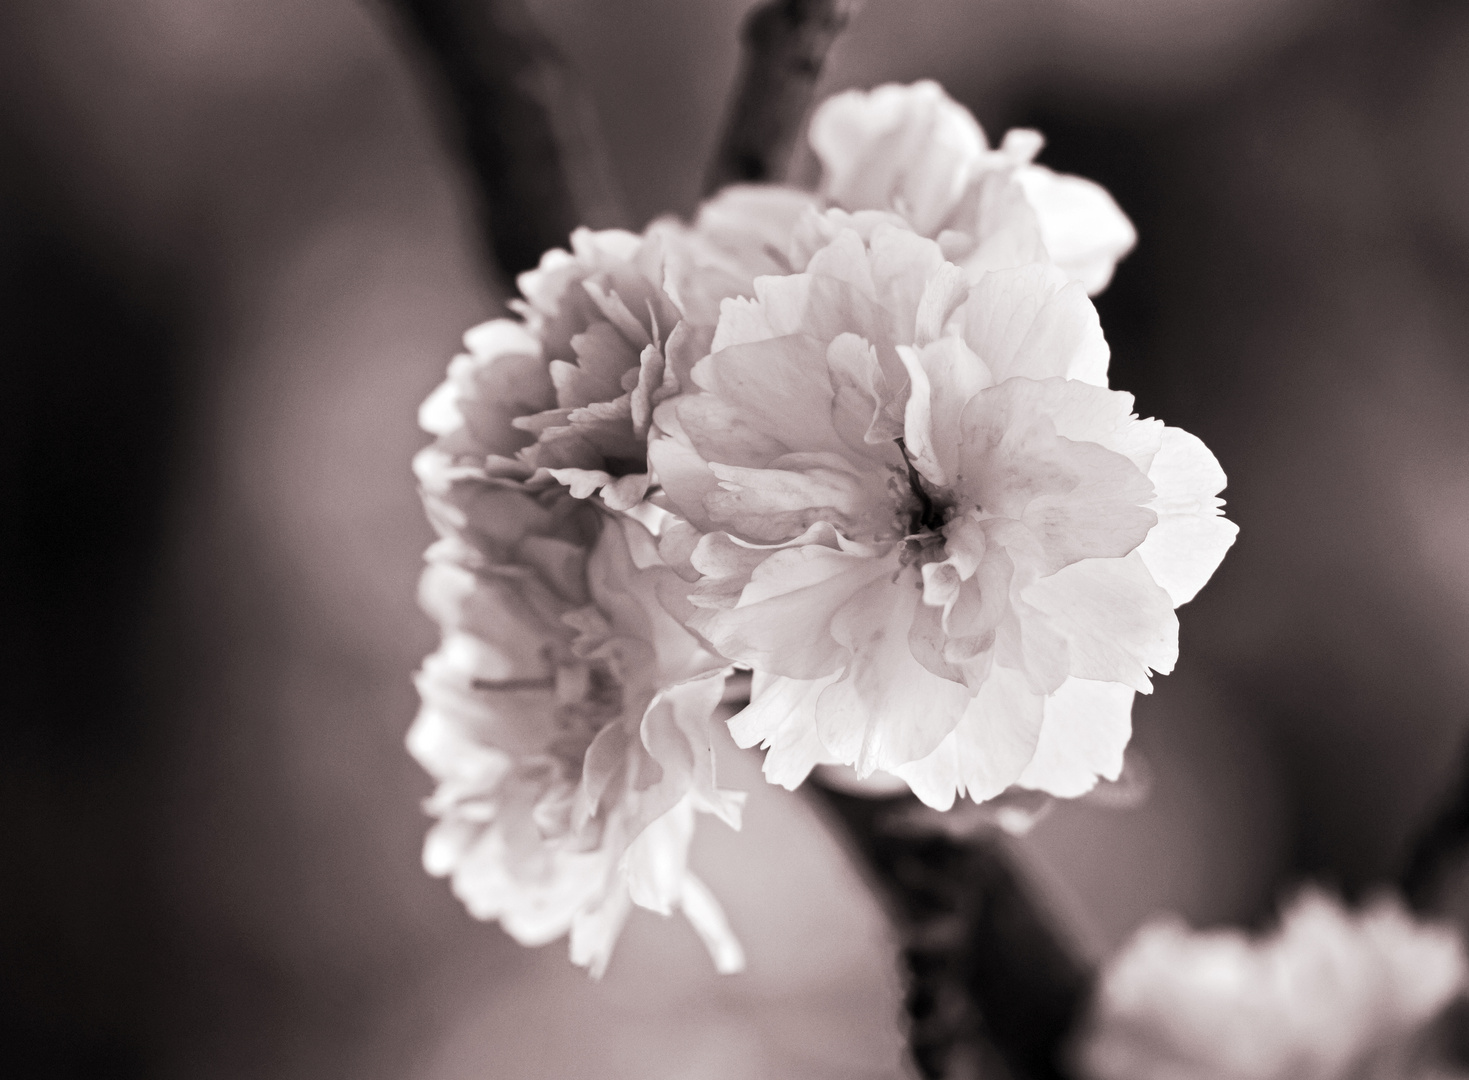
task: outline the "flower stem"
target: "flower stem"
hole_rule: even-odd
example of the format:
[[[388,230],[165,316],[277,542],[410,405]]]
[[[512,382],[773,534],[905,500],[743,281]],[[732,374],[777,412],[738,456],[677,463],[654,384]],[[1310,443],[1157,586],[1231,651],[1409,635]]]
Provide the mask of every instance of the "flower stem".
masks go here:
[[[768,0],[754,9],[744,24],[742,58],[724,127],[706,178],[705,190],[709,195],[730,183],[781,181],[811,102],[827,53],[860,5],[862,0]]]
[[[1023,879],[1012,844],[999,830],[963,837],[914,829],[917,801],[911,795],[874,799],[841,793],[808,780],[843,831],[896,926],[910,980],[906,999],[911,1057],[921,1077],[931,1080],[1007,1074],[1017,1080],[1062,1080],[1065,1043],[1088,995],[1094,973],[1071,949],[1048,912]]]
[[[439,77],[473,172],[487,245],[504,272],[512,276],[537,264],[543,251],[566,244],[571,231],[580,224],[602,227],[622,224],[625,220],[591,105],[575,74],[533,20],[523,0],[394,0]]]

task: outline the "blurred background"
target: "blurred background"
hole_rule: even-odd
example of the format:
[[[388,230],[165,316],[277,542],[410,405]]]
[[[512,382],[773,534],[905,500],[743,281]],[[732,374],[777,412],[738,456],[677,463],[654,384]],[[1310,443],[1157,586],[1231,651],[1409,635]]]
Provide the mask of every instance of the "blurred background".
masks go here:
[[[0,1064],[9,1075],[69,1078],[725,1078],[901,1076],[900,988],[883,916],[811,804],[761,781],[757,761],[726,746],[731,784],[752,792],[744,834],[703,825],[694,864],[723,900],[751,958],[747,974],[717,978],[688,926],[638,911],[600,985],[567,962],[564,942],[528,951],[470,917],[418,864],[427,781],[401,747],[416,704],[409,676],[435,639],[413,596],[428,531],[409,474],[416,404],[436,384],[465,327],[501,312],[507,286],[478,250],[473,203],[426,66],[383,0],[10,0],[0,7],[0,468]],[[1103,182],[1137,223],[1142,241],[1097,305],[1113,348],[1113,385],[1136,393],[1139,410],[1199,434],[1222,460],[1240,540],[1211,585],[1182,612],[1182,662],[1135,711],[1136,738],[1155,774],[1151,800],[1129,811],[1063,805],[1026,838],[1027,867],[1082,948],[1101,956],[1151,912],[1175,909],[1197,925],[1261,922],[1290,883],[1309,875],[1359,895],[1398,872],[1413,834],[1450,783],[1469,707],[1469,6],[1424,0],[870,0],[828,62],[827,89],[933,76],[972,108],[993,138],[1020,124],[1046,132],[1042,163]],[[590,85],[633,222],[692,209],[736,60],[736,29],[751,0],[533,0],[532,9]]]

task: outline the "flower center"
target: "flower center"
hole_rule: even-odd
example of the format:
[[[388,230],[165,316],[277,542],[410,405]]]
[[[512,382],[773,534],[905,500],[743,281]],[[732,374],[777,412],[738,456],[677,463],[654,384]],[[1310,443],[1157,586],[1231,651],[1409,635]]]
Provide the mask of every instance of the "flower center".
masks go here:
[[[908,455],[903,437],[898,437],[895,441],[901,452],[906,466],[909,489],[914,501],[909,505],[908,533],[910,537],[939,533],[947,522],[951,508],[938,500],[930,493]]]
[[[902,437],[895,440],[903,456],[907,472],[909,497],[903,509],[907,509],[906,532],[899,560],[904,567],[942,561],[946,558],[944,527],[953,514],[953,505],[931,492],[909,457]]]

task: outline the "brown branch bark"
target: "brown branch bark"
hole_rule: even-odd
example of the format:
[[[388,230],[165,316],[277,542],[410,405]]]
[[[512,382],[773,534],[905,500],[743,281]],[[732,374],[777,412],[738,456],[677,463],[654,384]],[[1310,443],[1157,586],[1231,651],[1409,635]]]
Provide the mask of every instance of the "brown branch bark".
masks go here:
[[[829,49],[859,7],[862,0],[768,0],[753,10],[744,24],[742,58],[728,114],[705,183],[706,195],[728,184],[743,182],[776,182],[783,178]]]
[[[1398,882],[1410,905],[1421,916],[1450,922],[1469,940],[1469,737],[1461,749],[1459,766],[1433,817],[1415,841]],[[1461,999],[1452,1006],[1438,1024],[1442,1049],[1448,1060],[1461,1069],[1469,1064],[1469,1006]]]
[[[590,101],[569,66],[534,22],[523,0],[393,0],[439,78],[473,173],[488,248],[508,276],[535,266],[544,250],[566,244],[570,233],[579,223],[605,227],[625,223]]]
[[[963,837],[914,829],[921,807],[912,796],[875,799],[847,795],[808,781],[841,824],[867,875],[887,907],[898,932],[909,980],[906,1002],[910,1051],[920,1076],[932,1080],[1007,1074],[1015,1080],[1065,1080],[1063,1056],[1091,989],[1095,973],[1078,956],[1020,872],[1011,842],[1001,833]]]
[[[1416,840],[1399,883],[1410,903],[1421,913],[1452,917],[1469,931],[1469,738],[1462,748],[1459,768],[1434,817]]]

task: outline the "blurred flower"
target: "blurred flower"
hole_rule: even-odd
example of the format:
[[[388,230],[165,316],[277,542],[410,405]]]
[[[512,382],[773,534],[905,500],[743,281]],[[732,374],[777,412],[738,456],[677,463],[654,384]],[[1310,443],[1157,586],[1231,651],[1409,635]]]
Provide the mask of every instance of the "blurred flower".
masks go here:
[[[424,403],[420,420],[438,439],[414,460],[426,507],[442,538],[429,550],[421,588],[423,607],[443,626],[444,640],[417,678],[423,706],[408,736],[409,749],[440,784],[426,806],[439,820],[429,834],[423,858],[430,873],[451,876],[455,892],[477,918],[496,919],[522,944],[541,944],[570,931],[572,958],[601,973],[632,903],[665,913],[679,906],[706,940],[720,970],[737,970],[743,958],[717,903],[685,866],[696,811],[711,812],[738,829],[743,796],[716,787],[709,724],[722,692],[726,661],[705,649],[665,611],[657,592],[688,589],[658,558],[654,537],[636,521],[580,500],[516,455],[530,437],[511,420],[551,398],[551,378],[526,327],[500,320],[468,334],[470,352],[454,359],[447,382]]]
[[[766,776],[791,787],[821,762],[896,773],[930,806],[946,809],[958,793],[988,799],[1013,783],[1073,796],[1120,771],[1134,690],[1150,691],[1149,670],[1170,671],[1177,652],[1175,606],[1193,597],[1217,566],[1237,530],[1217,510],[1224,476],[1203,443],[1183,432],[1132,416],[1132,396],[1106,389],[1108,350],[1086,292],[1052,265],[1034,264],[970,277],[894,214],[832,210],[800,227],[814,252],[804,273],[757,279],[754,300],[726,300],[709,355],[690,372],[696,388],[657,407],[650,455],[667,507],[681,519],[661,535],[664,556],[698,585],[674,610],[722,654],[755,669],[752,703],[730,725],[741,745],[767,744]]]
[[[1170,918],[1145,925],[1107,967],[1078,1058],[1089,1080],[1403,1080],[1448,1075],[1423,1059],[1420,1033],[1466,985],[1466,961],[1458,935],[1449,928],[1418,923],[1395,901],[1383,900],[1356,914],[1319,892],[1305,892],[1289,907],[1273,935],[1252,939],[1233,929],[1196,933]]]
[[[938,240],[947,257],[974,274],[1049,260],[1094,295],[1109,284],[1116,262],[1135,246],[1136,231],[1110,195],[1094,182],[1032,164],[1044,141],[1040,133],[1022,128],[1009,131],[998,149],[989,148],[984,132],[970,113],[930,80],[907,85],[888,84],[869,91],[848,91],[831,97],[818,108],[811,121],[809,140],[823,167],[821,191],[835,206],[851,211],[869,209],[893,211],[906,218],[919,233]]]

